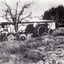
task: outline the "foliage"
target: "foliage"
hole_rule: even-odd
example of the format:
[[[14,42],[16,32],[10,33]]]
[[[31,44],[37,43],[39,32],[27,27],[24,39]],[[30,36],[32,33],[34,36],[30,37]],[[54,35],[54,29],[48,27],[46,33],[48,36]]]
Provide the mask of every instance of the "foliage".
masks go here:
[[[64,36],[64,28],[58,28],[54,30],[51,35],[56,36],[54,37],[59,36]]]
[[[43,16],[43,19],[51,20],[55,20],[59,22],[56,22],[62,25],[64,24],[64,6],[63,5],[59,5],[59,6],[55,8],[53,7],[47,11],[46,10]]]

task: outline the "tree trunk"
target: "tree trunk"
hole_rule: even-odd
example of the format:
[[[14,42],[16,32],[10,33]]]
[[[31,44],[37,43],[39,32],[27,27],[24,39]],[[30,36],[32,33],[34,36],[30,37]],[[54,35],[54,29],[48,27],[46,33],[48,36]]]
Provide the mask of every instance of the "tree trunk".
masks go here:
[[[17,21],[14,25],[15,31],[15,33],[18,33],[18,25]]]
[[[16,22],[14,26],[15,30],[15,35],[18,39],[18,23]]]

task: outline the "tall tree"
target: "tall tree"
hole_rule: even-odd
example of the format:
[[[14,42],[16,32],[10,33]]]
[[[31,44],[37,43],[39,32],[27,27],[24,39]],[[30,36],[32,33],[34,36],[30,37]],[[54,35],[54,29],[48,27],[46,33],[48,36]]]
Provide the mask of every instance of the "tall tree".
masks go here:
[[[2,11],[4,14],[0,16],[8,21],[12,21],[14,25],[15,31],[16,32],[18,32],[18,23],[22,21],[24,19],[30,16],[31,14],[31,12],[26,16],[23,18],[20,17],[23,15],[24,10],[29,8],[30,7],[32,6],[30,5],[34,5],[37,1],[34,0],[27,4],[24,4],[22,8],[21,7],[21,11],[18,10],[19,4],[19,2],[16,2],[16,6],[15,9],[11,9],[13,8],[11,6],[7,4],[6,0],[3,1],[5,2],[2,2],[6,7],[7,8],[2,10]]]

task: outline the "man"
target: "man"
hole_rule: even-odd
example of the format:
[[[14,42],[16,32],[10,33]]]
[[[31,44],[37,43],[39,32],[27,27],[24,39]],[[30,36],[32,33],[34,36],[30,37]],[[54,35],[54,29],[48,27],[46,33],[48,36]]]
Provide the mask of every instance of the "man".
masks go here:
[[[38,36],[36,32],[37,31],[36,27],[38,24],[36,20],[33,25],[34,29],[33,33],[33,37],[34,37]]]
[[[37,21],[35,21],[33,25],[34,29],[38,24]]]

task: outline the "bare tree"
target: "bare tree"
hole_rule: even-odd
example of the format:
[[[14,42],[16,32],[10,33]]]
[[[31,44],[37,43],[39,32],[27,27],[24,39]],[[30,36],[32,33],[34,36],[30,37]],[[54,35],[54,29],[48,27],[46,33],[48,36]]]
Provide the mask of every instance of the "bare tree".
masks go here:
[[[21,17],[23,14],[24,10],[30,7],[38,1],[34,2],[36,1],[34,0],[31,2],[27,4],[24,4],[20,12],[19,10],[18,12],[19,2],[16,2],[16,8],[14,12],[11,12],[14,10],[7,4],[6,0],[3,1],[5,2],[1,2],[8,8],[2,10],[3,13],[4,11],[4,15],[0,16],[2,17],[8,21],[12,21],[14,25],[15,31],[16,32],[18,32],[18,23],[20,22],[24,19],[30,16],[31,15],[31,11],[26,17],[22,18]]]

